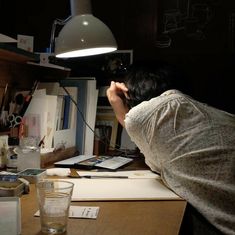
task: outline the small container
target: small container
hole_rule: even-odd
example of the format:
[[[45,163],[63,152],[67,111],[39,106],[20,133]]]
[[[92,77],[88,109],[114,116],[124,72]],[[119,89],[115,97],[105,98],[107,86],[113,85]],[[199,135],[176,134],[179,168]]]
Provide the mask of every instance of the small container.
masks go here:
[[[25,187],[24,183],[18,180],[19,181],[12,182],[4,181],[0,181],[0,197],[7,197],[12,196],[17,197],[21,196],[24,192],[24,187]]]
[[[9,150],[10,152],[9,151],[7,159],[7,163],[6,167],[7,171],[15,173],[17,172],[17,154],[11,152],[11,150]]]
[[[36,183],[41,180],[45,178],[46,174],[46,170],[44,169],[28,168],[18,173],[18,175],[20,178],[24,178],[25,179],[31,183]]]

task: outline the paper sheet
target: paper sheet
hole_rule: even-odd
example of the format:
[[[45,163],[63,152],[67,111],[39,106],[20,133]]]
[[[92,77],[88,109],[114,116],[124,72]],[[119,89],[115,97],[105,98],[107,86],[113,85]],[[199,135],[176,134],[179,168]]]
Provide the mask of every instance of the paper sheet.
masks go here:
[[[17,40],[6,35],[0,33],[0,43],[16,43],[17,41]]]
[[[34,116],[41,122],[36,126],[40,128],[40,139],[42,139],[45,135],[45,141],[44,139],[45,144],[45,148],[51,148],[52,146],[52,140],[54,135],[55,127],[55,117],[57,101],[57,97],[55,96],[46,95],[46,90],[44,89],[39,89],[41,90],[36,90],[34,95],[26,111],[25,116],[25,117],[29,116]]]
[[[70,206],[69,211],[69,218],[81,218],[92,219],[96,219],[98,215],[99,209],[99,207],[85,206]],[[40,214],[39,210],[33,215],[36,216],[40,216]]]
[[[97,201],[120,200],[181,200],[181,198],[169,189],[158,179],[114,179],[110,178],[106,179],[89,179],[79,178],[77,179],[66,179],[66,180],[74,183],[74,188],[72,197],[72,201]]]
[[[59,130],[54,132],[54,146],[57,147],[62,144],[64,144],[66,148],[74,147],[77,144],[75,143],[76,137],[76,129],[65,129],[63,130]]]

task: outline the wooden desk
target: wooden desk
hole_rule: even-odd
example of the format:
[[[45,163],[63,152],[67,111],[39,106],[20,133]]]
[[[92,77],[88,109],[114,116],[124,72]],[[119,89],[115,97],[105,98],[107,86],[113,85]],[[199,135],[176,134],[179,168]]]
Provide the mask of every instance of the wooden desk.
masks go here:
[[[184,201],[110,201],[105,202],[72,202],[72,205],[85,206],[99,206],[100,208],[97,220],[87,219],[69,219],[68,224],[67,235],[174,235],[178,234],[184,213],[186,202]],[[40,217],[34,217],[34,214],[38,209],[35,186],[33,183],[30,187],[30,194],[24,195],[21,198],[22,222],[22,235],[41,235],[40,228]]]
[[[186,201],[177,200],[175,201],[112,201],[72,202],[71,205],[84,206],[97,206],[100,208],[97,220],[87,219],[69,219],[68,222],[67,235],[177,235],[179,231],[186,205]],[[36,194],[35,185],[31,183],[30,188],[30,194],[24,195],[21,197],[22,219],[22,235],[41,235],[40,228],[40,217],[34,217],[34,214],[38,209]],[[132,164],[125,167],[125,170],[149,169],[144,162],[144,158],[136,158]]]

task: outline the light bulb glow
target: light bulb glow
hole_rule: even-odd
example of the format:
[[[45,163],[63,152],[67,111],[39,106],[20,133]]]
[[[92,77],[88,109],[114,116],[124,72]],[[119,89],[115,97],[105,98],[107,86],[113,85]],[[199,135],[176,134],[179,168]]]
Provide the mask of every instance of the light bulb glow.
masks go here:
[[[112,52],[118,49],[114,47],[107,47],[105,48],[91,48],[87,49],[77,50],[72,51],[59,54],[56,55],[57,58],[69,58],[80,57],[94,55],[102,54]]]

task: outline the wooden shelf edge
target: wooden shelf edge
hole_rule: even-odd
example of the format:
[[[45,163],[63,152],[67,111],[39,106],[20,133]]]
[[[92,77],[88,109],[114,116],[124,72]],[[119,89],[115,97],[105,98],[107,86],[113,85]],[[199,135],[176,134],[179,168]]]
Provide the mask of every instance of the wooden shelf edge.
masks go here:
[[[0,43],[0,59],[3,60],[18,63],[25,63],[28,61],[39,61],[40,58],[38,54],[35,54],[24,50],[8,44],[4,43]]]

